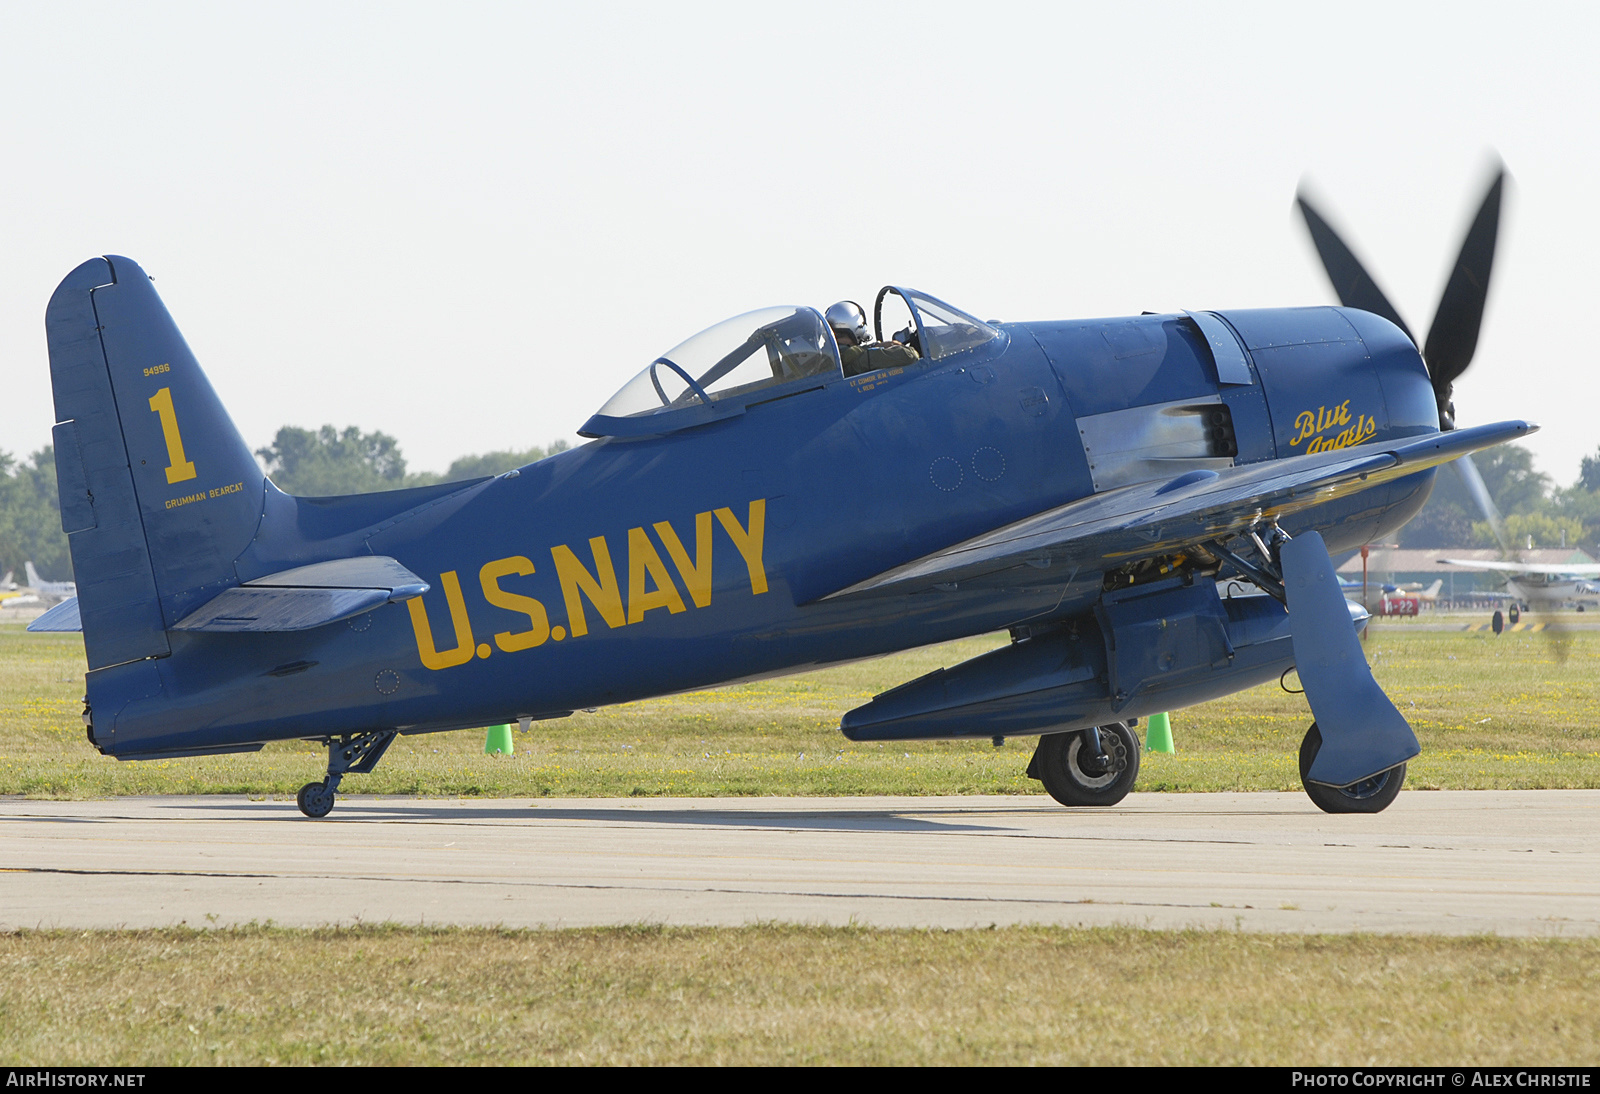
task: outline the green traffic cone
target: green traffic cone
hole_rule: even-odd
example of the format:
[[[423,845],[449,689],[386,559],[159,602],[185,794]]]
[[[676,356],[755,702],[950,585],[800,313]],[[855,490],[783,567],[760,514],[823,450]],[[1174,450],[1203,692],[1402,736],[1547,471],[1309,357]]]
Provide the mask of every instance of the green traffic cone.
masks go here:
[[[496,754],[511,755],[515,752],[510,724],[488,727],[484,752],[491,755]]]
[[[1146,752],[1176,753],[1171,732],[1169,715],[1164,712],[1151,715],[1148,719],[1146,741]]]

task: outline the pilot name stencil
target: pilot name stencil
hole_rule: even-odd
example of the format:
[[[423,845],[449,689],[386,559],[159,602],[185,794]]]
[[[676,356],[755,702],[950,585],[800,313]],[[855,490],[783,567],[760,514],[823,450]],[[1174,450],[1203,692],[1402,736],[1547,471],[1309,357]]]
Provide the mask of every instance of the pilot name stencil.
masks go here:
[[[649,533],[642,526],[628,529],[625,546],[626,600],[608,539],[603,535],[590,538],[586,547],[593,568],[567,543],[551,547],[550,555],[566,614],[566,624],[551,625],[544,601],[501,587],[501,579],[533,575],[537,567],[527,556],[510,556],[485,563],[479,570],[479,586],[487,604],[527,617],[525,629],[494,632],[492,645],[475,639],[458,570],[439,574],[457,645],[438,650],[423,598],[417,596],[406,603],[423,667],[436,671],[468,663],[474,658],[489,658],[494,649],[515,652],[590,633],[590,618],[584,606],[585,598],[610,630],[641,622],[650,610],[663,608],[672,615],[711,605],[715,526],[719,523],[745,564],[752,596],[769,591],[763,559],[766,498],[751,500],[744,524],[729,507],[695,514],[691,553],[669,521],[658,521],[651,526],[689,596],[687,604]]]

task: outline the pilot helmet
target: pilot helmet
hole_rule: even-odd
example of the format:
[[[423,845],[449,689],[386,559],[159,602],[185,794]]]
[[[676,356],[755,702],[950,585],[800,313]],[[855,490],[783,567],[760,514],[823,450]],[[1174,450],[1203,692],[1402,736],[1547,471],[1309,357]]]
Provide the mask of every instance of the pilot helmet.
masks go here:
[[[830,306],[825,313],[825,320],[843,345],[843,335],[849,334],[856,345],[863,345],[870,341],[865,313],[861,306],[854,301],[844,300]]]

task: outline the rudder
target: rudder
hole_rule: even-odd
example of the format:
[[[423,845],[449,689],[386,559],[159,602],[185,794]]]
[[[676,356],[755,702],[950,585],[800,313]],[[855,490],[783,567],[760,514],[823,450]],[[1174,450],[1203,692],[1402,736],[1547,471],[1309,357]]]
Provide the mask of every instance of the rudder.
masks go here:
[[[60,284],[47,307],[46,320],[57,423],[54,434],[63,527],[69,537],[90,670],[169,652],[165,631],[195,608],[237,581],[233,563],[254,535],[263,508],[264,477],[146,275],[129,259],[113,256],[85,261]]]

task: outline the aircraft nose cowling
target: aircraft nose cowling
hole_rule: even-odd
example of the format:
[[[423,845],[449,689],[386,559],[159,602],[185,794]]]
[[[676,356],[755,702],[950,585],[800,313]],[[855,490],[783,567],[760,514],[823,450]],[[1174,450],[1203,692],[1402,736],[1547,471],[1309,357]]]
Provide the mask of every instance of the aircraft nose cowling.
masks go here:
[[[1319,307],[1222,312],[1239,334],[1259,374],[1269,410],[1278,458],[1300,455],[1437,431],[1438,415],[1426,369],[1417,350],[1397,327],[1374,314],[1347,308]]]

